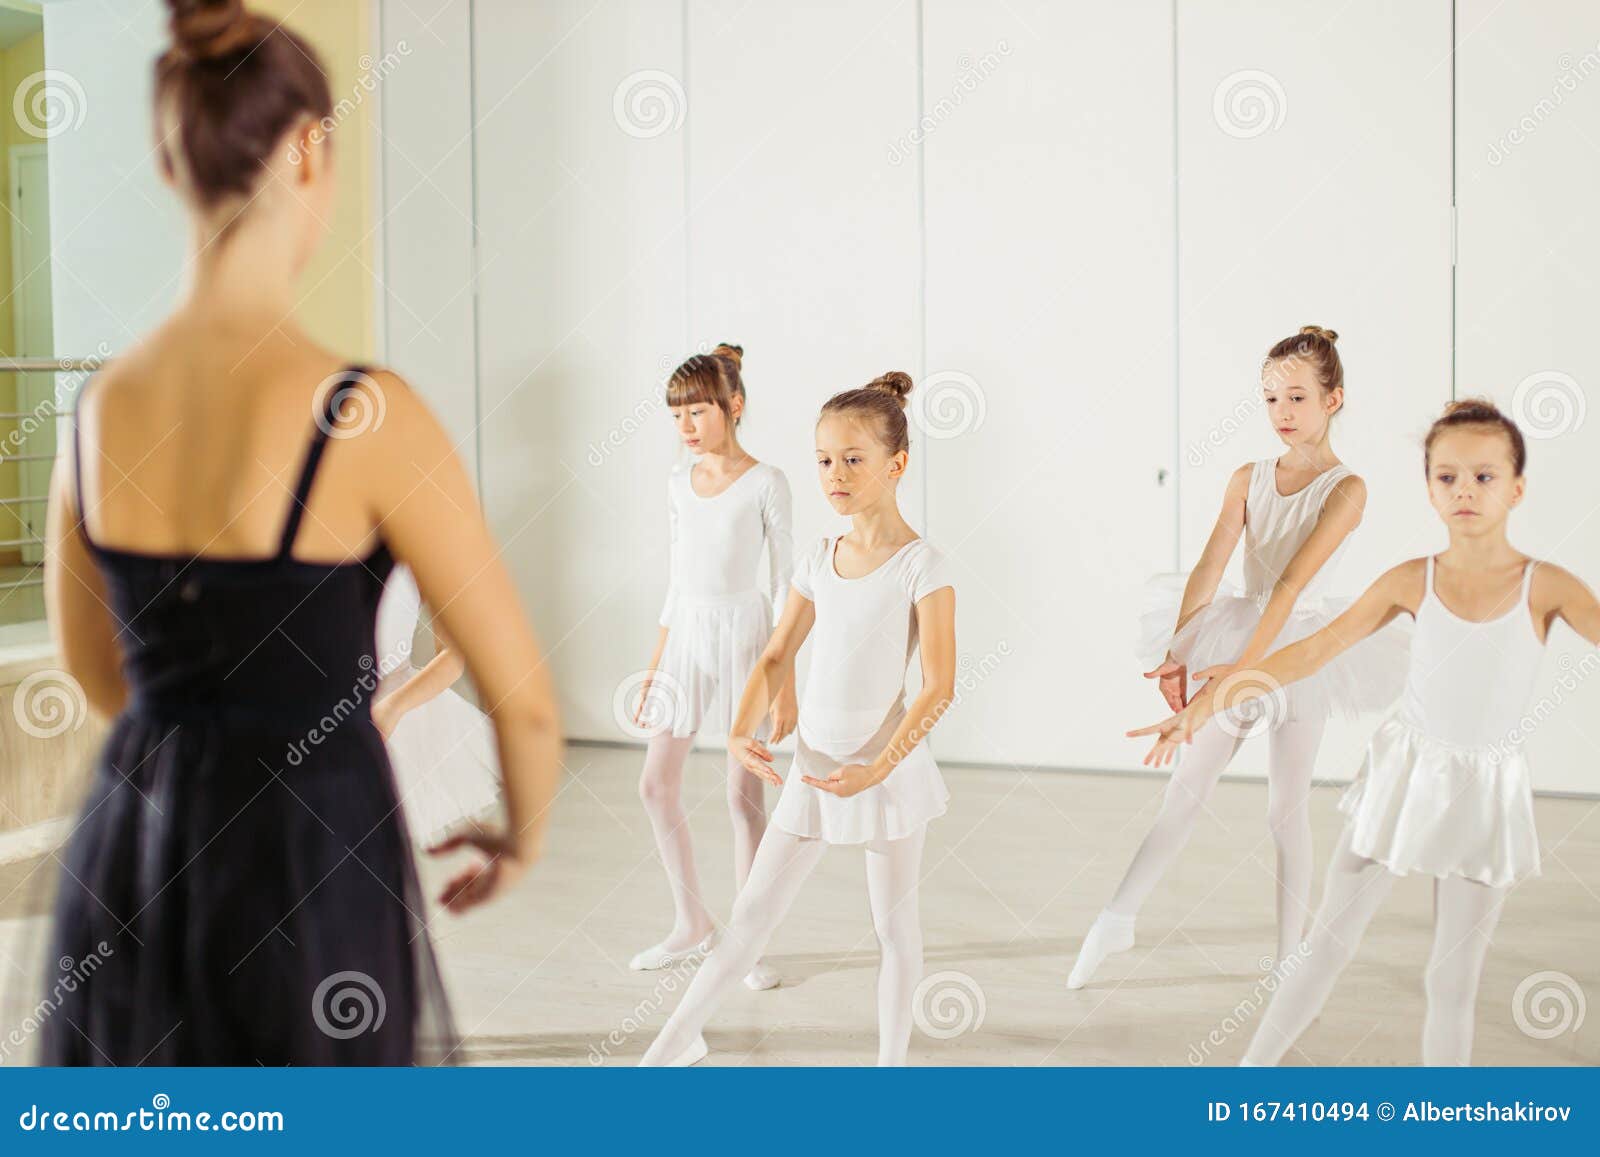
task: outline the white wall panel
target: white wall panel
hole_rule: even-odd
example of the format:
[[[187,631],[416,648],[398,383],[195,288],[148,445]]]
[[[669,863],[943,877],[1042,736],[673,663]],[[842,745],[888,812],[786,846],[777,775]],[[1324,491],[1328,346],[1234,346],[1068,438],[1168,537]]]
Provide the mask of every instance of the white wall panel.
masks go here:
[[[934,735],[942,756],[1012,765],[1135,767],[1142,752],[1121,733],[1157,716],[1158,699],[1131,656],[1143,578],[1172,566],[1174,523],[1172,84],[1171,5],[1153,0],[1119,5],[1029,2],[987,6],[934,0],[925,5],[923,104],[926,160],[928,371],[951,407],[919,441],[928,463],[928,534],[957,559],[961,700]],[[885,141],[875,167],[883,172],[905,146]]]
[[[1456,384],[1458,395],[1489,394],[1523,426],[1529,450],[1527,499],[1510,520],[1510,538],[1518,548],[1566,567],[1600,590],[1600,497],[1594,484],[1594,463],[1600,459],[1600,353],[1592,340],[1600,307],[1600,222],[1596,221],[1594,191],[1600,184],[1600,8],[1580,0],[1542,0],[1535,4],[1498,6],[1479,0],[1460,0],[1457,17],[1458,311]],[[1525,731],[1536,788],[1600,792],[1600,664],[1595,649],[1564,625],[1554,630]],[[1544,833],[1548,850],[1566,833]]]

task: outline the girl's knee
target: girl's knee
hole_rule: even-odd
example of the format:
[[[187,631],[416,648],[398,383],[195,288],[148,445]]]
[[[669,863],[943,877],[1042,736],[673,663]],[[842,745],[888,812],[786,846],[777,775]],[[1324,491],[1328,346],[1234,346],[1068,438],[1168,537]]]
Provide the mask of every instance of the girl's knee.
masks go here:
[[[653,811],[663,809],[675,803],[678,798],[678,785],[654,769],[648,768],[641,775],[638,786],[638,793],[641,801],[647,809]]]

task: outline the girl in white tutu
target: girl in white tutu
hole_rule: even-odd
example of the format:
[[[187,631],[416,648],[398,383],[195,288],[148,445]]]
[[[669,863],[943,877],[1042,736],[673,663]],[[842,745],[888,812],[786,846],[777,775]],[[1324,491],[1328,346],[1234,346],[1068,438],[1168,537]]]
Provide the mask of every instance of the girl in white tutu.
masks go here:
[[[1424,461],[1430,501],[1448,529],[1449,546],[1442,554],[1410,560],[1385,573],[1335,622],[1265,658],[1235,684],[1208,685],[1180,714],[1129,735],[1158,734],[1150,759],[1162,763],[1178,743],[1200,740],[1208,717],[1283,686],[1299,685],[1403,614],[1416,620],[1402,704],[1372,737],[1361,772],[1340,803],[1348,818],[1327,874],[1325,890],[1300,966],[1285,973],[1243,1063],[1275,1065],[1316,1017],[1397,875],[1418,874],[1435,877],[1435,935],[1425,975],[1427,1010],[1422,1046],[1424,1064],[1469,1064],[1475,1000],[1483,963],[1509,886],[1540,871],[1529,774],[1521,743],[1549,628],[1559,618],[1592,643],[1600,644],[1600,603],[1583,583],[1561,567],[1531,559],[1510,545],[1505,529],[1509,514],[1524,498],[1526,450],[1521,432],[1491,402],[1476,399],[1452,403],[1427,435]]]
[[[643,1059],[645,1065],[688,1065],[708,1055],[701,1031],[733,984],[758,957],[829,845],[846,844],[864,847],[869,902],[882,953],[878,978],[879,1065],[905,1064],[913,1021],[913,996],[923,968],[917,890],[926,822],[944,813],[949,794],[924,739],[953,699],[955,674],[954,593],[940,553],[904,522],[895,495],[909,458],[905,406],[912,379],[899,372],[829,399],[815,428],[819,479],[835,511],[853,520],[849,534],[817,542],[796,568],[786,608],[743,693],[727,747],[753,778],[783,787],[781,796],[721,943],[701,966],[678,1007]],[[796,653],[808,636],[814,636],[810,670],[797,730],[797,750],[786,779],[773,769],[773,753],[756,735],[757,724],[781,689],[792,684]],[[923,687],[907,707],[904,686],[908,663],[920,644]]]
[[[1189,679],[1225,681],[1272,650],[1327,625],[1349,602],[1328,595],[1336,565],[1364,512],[1366,485],[1333,453],[1330,425],[1344,402],[1343,369],[1331,330],[1308,325],[1270,348],[1262,367],[1263,409],[1286,450],[1280,457],[1239,466],[1230,479],[1221,512],[1197,566],[1180,586],[1166,575],[1151,584],[1153,608],[1143,617],[1139,652],[1173,710],[1184,707]],[[1299,944],[1310,915],[1313,857],[1307,801],[1318,749],[1329,714],[1385,709],[1397,697],[1404,672],[1404,635],[1388,631],[1342,657],[1317,677],[1278,697],[1265,717],[1226,719],[1191,746],[1168,783],[1160,812],[1110,901],[1088,931],[1068,980],[1070,989],[1086,985],[1108,954],[1132,948],[1137,911],[1187,842],[1206,801],[1245,736],[1269,734],[1269,823],[1276,847],[1277,954],[1282,959]],[[1245,588],[1241,593],[1223,581],[1223,571],[1243,534]]]
[[[678,433],[694,460],[673,470],[667,483],[671,534],[670,576],[657,645],[633,722],[650,733],[639,790],[671,888],[675,919],[666,939],[634,955],[629,967],[642,970],[665,968],[710,950],[715,926],[701,894],[682,796],[683,769],[698,731],[726,734],[734,705],[786,600],[792,566],[791,494],[783,471],[754,459],[740,446],[736,431],[746,404],[741,347],[724,344],[679,366],[668,381],[665,398]],[[767,823],[762,787],[731,758],[727,762],[727,798],[734,831],[734,865],[737,885],[743,888]],[[775,744],[792,730],[797,710],[793,685],[778,689],[766,733]],[[759,961],[752,961],[744,982],[753,989],[775,988],[780,978]],[[768,588],[756,586],[763,550],[768,562]]]
[[[483,820],[499,808],[501,780],[491,724],[483,713],[451,689],[464,670],[464,662],[436,619],[433,625],[436,655],[419,671],[410,658],[423,602],[409,567],[397,566],[391,573],[380,600],[376,625],[376,644],[381,678],[372,708],[373,723],[385,737],[408,829],[415,844],[426,847],[438,842],[463,821]]]

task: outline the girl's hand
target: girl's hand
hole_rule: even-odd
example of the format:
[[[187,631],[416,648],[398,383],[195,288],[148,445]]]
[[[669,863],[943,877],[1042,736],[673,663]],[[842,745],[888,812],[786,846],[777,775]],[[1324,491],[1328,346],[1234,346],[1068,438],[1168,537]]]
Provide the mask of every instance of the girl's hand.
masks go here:
[[[428,849],[429,855],[442,855],[468,846],[484,855],[451,879],[437,898],[448,910],[458,915],[488,901],[514,884],[528,869],[537,857],[536,853],[520,847],[510,836],[481,829],[472,829],[456,835]]]
[[[729,736],[727,747],[730,756],[748,771],[767,783],[782,788],[784,779],[772,768],[773,754],[760,740],[751,736]]]
[[[644,729],[644,715],[647,704],[649,704],[654,675],[653,670],[642,684],[632,724],[637,728]]]
[[[798,717],[797,697],[791,685],[780,692],[773,704],[770,715],[771,731],[768,742],[775,745],[794,731]]]
[[[1145,766],[1162,767],[1171,762],[1181,744],[1191,742],[1193,734],[1199,725],[1197,719],[1199,714],[1193,703],[1189,706],[1159,723],[1124,733],[1130,738],[1156,734],[1157,740],[1142,761]]]
[[[839,797],[846,798],[856,795],[879,782],[879,778],[871,768],[865,765],[853,764],[841,767],[824,779],[802,776],[805,783]]]
[[[1239,669],[1239,663],[1228,663],[1211,666],[1195,674],[1194,679],[1212,691],[1231,675]]]
[[[1158,679],[1158,687],[1169,708],[1174,712],[1180,711],[1186,706],[1187,680],[1186,667],[1168,655],[1165,661],[1152,670],[1144,673],[1144,677]]]

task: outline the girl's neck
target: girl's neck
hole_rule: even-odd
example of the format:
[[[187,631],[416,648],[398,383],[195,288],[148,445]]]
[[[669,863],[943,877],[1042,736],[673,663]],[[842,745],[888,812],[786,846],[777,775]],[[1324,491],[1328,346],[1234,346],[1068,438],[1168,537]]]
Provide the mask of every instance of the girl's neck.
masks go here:
[[[1468,536],[1450,532],[1449,545],[1440,557],[1449,556],[1450,564],[1468,570],[1490,570],[1509,566],[1521,561],[1524,556],[1509,543],[1504,523],[1490,534]]]
[[[900,545],[917,535],[901,515],[895,502],[891,497],[887,502],[853,514],[851,534],[853,544],[859,549],[869,552],[892,545]]]
[[[713,477],[719,477],[738,472],[745,464],[754,461],[731,434],[721,448],[716,451],[704,451],[700,457],[700,465],[707,474]]]
[[[1338,464],[1338,459],[1332,450],[1330,435],[1326,432],[1316,443],[1307,443],[1287,446],[1278,461],[1286,467],[1292,469],[1300,469],[1321,473]]]

